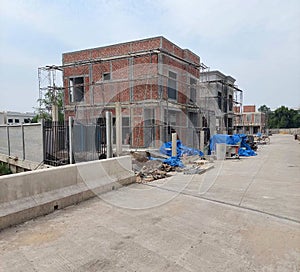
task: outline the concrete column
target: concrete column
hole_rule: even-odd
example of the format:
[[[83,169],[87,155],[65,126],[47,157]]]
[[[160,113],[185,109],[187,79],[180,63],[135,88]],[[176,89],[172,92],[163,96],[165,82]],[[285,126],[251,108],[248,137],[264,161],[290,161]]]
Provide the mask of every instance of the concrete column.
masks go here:
[[[24,132],[24,128],[23,124],[21,124],[22,138],[22,146],[23,160],[25,160],[25,141]]]
[[[53,122],[57,122],[58,120],[58,106],[54,104],[52,104],[52,120]]]
[[[58,106],[54,104],[52,104],[52,122],[53,140],[53,149],[56,153],[58,150]]]
[[[115,107],[116,113],[116,152],[117,156],[120,156],[122,152],[122,115],[121,106],[119,102],[117,102]]]
[[[131,148],[133,146],[135,134],[134,133],[134,110],[132,106],[133,105],[128,106],[130,107],[130,144]]]
[[[41,119],[40,130],[42,142],[42,150],[43,148],[42,152],[43,160],[47,159],[46,158],[46,145],[45,140],[44,129],[45,123],[44,119]]]
[[[106,111],[106,146],[107,152],[106,157],[108,158],[112,158],[112,125],[112,116],[110,111]]]
[[[163,142],[165,140],[164,137],[164,109],[162,105],[161,104],[160,102],[159,107],[160,115],[157,116],[160,116],[159,131],[159,138],[160,142]]]
[[[90,91],[90,104],[93,105],[94,105],[94,84],[91,84],[89,89]],[[93,66],[91,63],[89,66],[89,81],[92,82],[93,82]]]
[[[200,131],[200,149],[203,153],[204,149],[204,131]]]
[[[178,156],[177,155],[177,133],[172,133],[172,157]]]
[[[73,140],[72,135],[73,137],[72,129],[73,119],[70,115],[69,117],[69,128],[68,126],[69,132],[69,156],[70,164],[73,164],[73,149],[72,151],[73,143],[72,144]]]
[[[8,154],[10,157],[10,149],[11,151],[10,144],[10,136],[9,129],[9,125],[6,126],[7,132],[7,138],[8,150]]]

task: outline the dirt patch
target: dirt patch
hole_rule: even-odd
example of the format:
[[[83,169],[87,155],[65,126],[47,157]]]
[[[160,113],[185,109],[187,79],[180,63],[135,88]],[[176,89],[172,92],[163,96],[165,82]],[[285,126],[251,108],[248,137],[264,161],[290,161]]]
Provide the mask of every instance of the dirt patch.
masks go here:
[[[46,230],[39,232],[29,233],[21,238],[19,241],[19,245],[22,246],[27,246],[40,245],[46,243],[48,243],[54,241],[59,238],[61,234],[58,230],[54,229],[52,230]]]
[[[1,247],[8,251],[14,250],[23,247],[27,247],[38,246],[55,241],[61,237],[66,232],[66,228],[64,224],[60,224],[50,225],[46,223],[41,223],[39,227],[33,228],[26,232],[22,230],[24,225],[17,226],[16,228],[12,228],[8,229],[10,239],[5,240],[0,242]],[[32,222],[34,221],[30,221],[30,223]]]

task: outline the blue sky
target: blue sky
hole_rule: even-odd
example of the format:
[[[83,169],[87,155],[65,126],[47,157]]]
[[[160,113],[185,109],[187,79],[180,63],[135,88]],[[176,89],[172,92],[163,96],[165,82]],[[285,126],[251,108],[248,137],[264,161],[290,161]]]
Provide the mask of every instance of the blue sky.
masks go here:
[[[0,0],[0,78],[1,82],[0,97],[0,110],[31,111],[37,106],[38,92],[38,83],[37,68],[51,64],[61,64],[61,54],[66,52],[155,36],[162,35],[181,47],[190,49],[200,56],[201,60],[213,70],[218,70],[235,78],[239,87],[244,90],[244,104],[268,105],[273,109],[279,106],[300,107],[300,1],[296,0],[279,1],[275,0],[184,0],[146,0],[142,1],[104,0]]]

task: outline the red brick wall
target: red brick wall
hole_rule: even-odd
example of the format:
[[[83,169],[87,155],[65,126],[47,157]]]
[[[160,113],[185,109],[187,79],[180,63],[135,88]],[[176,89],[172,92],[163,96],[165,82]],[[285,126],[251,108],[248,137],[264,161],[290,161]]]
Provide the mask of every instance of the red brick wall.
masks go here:
[[[178,57],[182,58],[184,57],[183,54],[183,50],[176,45],[171,42],[168,40],[164,38],[162,38],[162,48],[173,54],[178,56]]]
[[[134,56],[122,59],[109,60],[82,66],[71,66],[64,69],[65,105],[69,106],[68,78],[76,76],[85,76],[85,91],[84,104],[106,104],[110,102],[126,102],[130,101],[130,87],[129,76],[133,72],[134,84],[132,91],[133,100],[136,101],[159,98],[158,87],[158,54],[149,54],[141,56]],[[158,37],[150,39],[102,47],[63,54],[63,64],[84,60],[88,60],[100,58],[106,58],[114,56],[126,55],[130,53],[160,48],[160,47],[177,56],[197,65],[200,65],[200,58],[191,51],[181,48],[162,37]],[[199,70],[193,65],[176,59],[166,55],[162,55],[164,67],[162,72],[165,76],[163,79],[163,95],[166,100],[167,96],[167,79],[169,70],[174,71],[177,75],[178,102],[184,104],[189,101],[190,92],[188,88],[191,76],[199,79]],[[143,108],[137,108],[133,110],[132,125],[137,127],[132,131],[132,146],[143,146],[144,142],[143,135]],[[103,73],[111,72],[111,81],[103,81]],[[179,125],[186,126],[186,120],[184,119],[178,119]],[[66,120],[70,115],[75,116],[74,112],[66,110]],[[99,116],[101,112],[93,109],[94,116]],[[90,91],[93,90],[93,101],[90,101]],[[156,132],[157,139],[159,139],[159,128]],[[88,78],[91,72],[92,78]],[[156,109],[158,115],[160,109]],[[90,111],[86,111],[87,116]]]
[[[91,54],[91,50],[81,50],[83,51],[79,51],[68,53],[63,54],[63,60],[62,58],[63,64],[75,62],[80,60],[80,61],[84,60],[88,60],[92,58]]]
[[[99,63],[93,64],[92,69],[93,67],[93,80],[91,81],[95,82],[102,81],[102,77],[103,73],[107,73],[110,72],[110,65],[111,63],[107,61],[108,62],[102,62],[101,64]]]
[[[188,60],[197,64],[200,64],[200,57],[194,53],[187,49],[184,49],[184,58]]]
[[[123,55],[134,52],[147,50],[156,49],[160,47],[161,37],[154,37],[154,38],[118,44],[107,46],[79,51],[66,53],[63,54],[63,64],[70,63],[77,61],[87,60],[92,59],[99,58],[103,58]]]
[[[132,52],[137,52],[145,50],[155,49],[161,47],[171,53],[181,58],[184,58],[197,64],[200,64],[200,58],[189,50],[184,50],[162,37],[157,37],[144,40],[102,47],[63,54],[63,65],[72,62],[97,58],[102,58],[123,55]],[[128,78],[128,69],[129,63],[128,59],[119,59],[110,61],[102,62],[97,64],[93,64],[93,78],[90,83],[102,80],[102,74],[105,72],[110,72],[112,66],[112,79],[124,79]],[[154,64],[158,63],[157,55],[151,55],[136,57],[133,60],[135,66],[134,75],[136,77],[144,75],[157,75],[157,66]],[[163,63],[168,65],[181,71],[185,71],[198,78],[199,76],[199,70],[191,65],[183,63],[167,56],[163,56]],[[89,65],[84,66],[69,67],[64,69],[64,76],[67,77],[79,75],[89,75]],[[180,75],[179,81],[187,82],[187,78],[186,75]],[[144,65],[152,63],[151,68],[149,68],[149,65]]]
[[[243,107],[243,112],[255,112],[256,110],[256,109],[255,105],[246,105],[244,106]]]
[[[233,109],[234,113],[240,113],[240,107],[238,106],[234,106]]]

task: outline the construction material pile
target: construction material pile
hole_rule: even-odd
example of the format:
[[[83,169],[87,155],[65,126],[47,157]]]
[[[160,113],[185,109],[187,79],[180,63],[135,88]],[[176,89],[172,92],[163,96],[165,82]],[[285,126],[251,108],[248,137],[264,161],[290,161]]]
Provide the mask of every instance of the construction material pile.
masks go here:
[[[149,152],[145,151],[137,152],[133,152],[131,151],[130,153],[133,159],[132,164],[133,162],[133,170],[135,171],[137,179],[136,180],[137,183],[151,182],[151,181],[168,177],[170,176],[167,172],[175,171],[177,167],[174,167],[162,162],[165,158],[157,158],[154,160],[151,156]]]
[[[184,155],[181,157],[182,161],[180,160],[182,167],[171,165],[167,163],[166,155],[153,152],[150,153],[146,151],[137,151],[135,152],[131,151],[130,153],[133,159],[133,169],[136,175],[136,183],[145,183],[160,179],[166,178],[172,176],[172,172],[182,172],[187,175],[200,174],[204,172],[211,167],[212,167],[212,163],[202,158],[200,159],[199,155],[190,155],[192,156]],[[157,157],[153,157],[154,154]]]
[[[145,163],[141,170],[136,174],[137,177],[136,182],[139,183],[143,183],[150,182],[154,180],[165,178],[171,176],[168,172],[176,170],[171,166],[157,161],[153,161],[149,160],[149,161]]]
[[[197,159],[192,162],[192,164],[188,164],[183,170],[183,174],[188,175],[202,174],[203,173],[209,169],[213,167],[213,163],[209,161],[202,159]]]
[[[215,152],[216,150],[216,144],[219,143],[223,143],[229,145],[239,145],[240,147],[238,151],[238,155],[241,156],[245,156],[247,157],[252,156],[256,156],[256,153],[252,150],[250,146],[247,142],[247,135],[243,134],[236,134],[232,135],[222,134],[216,134],[211,137],[210,142],[210,152]]]

